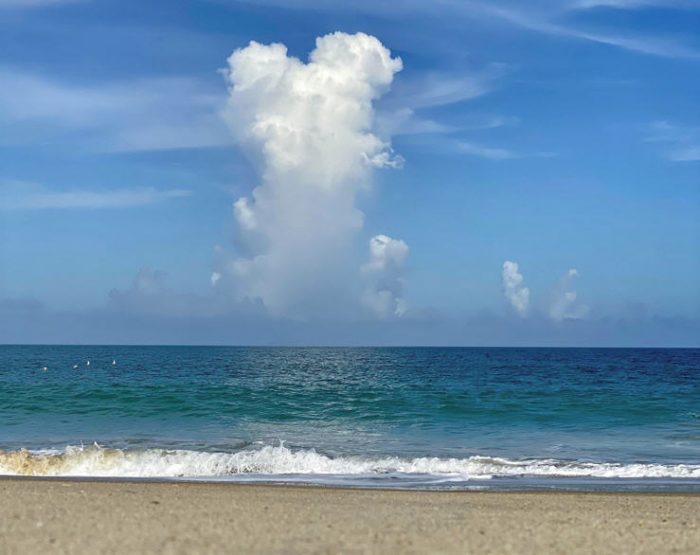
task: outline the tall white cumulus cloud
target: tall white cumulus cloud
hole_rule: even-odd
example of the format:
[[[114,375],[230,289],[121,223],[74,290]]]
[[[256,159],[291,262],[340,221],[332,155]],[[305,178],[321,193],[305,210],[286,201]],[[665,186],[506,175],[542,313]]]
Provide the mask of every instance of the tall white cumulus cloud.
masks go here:
[[[530,289],[524,286],[524,279],[519,270],[519,265],[515,262],[509,261],[505,261],[502,268],[502,284],[504,295],[516,312],[521,316],[526,316],[528,311],[530,299]]]
[[[403,160],[394,154],[390,145],[375,135],[373,102],[388,90],[396,73],[402,69],[402,63],[374,37],[364,34],[333,33],[317,39],[307,63],[288,55],[285,45],[252,43],[229,56],[226,74],[229,85],[229,99],[225,115],[237,140],[251,156],[259,168],[260,182],[250,195],[234,202],[233,212],[236,224],[239,255],[228,259],[218,269],[217,287],[229,282],[238,298],[260,299],[272,314],[298,316],[328,313],[330,304],[357,302],[363,295],[365,268],[360,269],[356,240],[363,225],[363,213],[355,207],[358,194],[369,187],[373,169],[399,167]],[[395,283],[387,291],[398,291]]]

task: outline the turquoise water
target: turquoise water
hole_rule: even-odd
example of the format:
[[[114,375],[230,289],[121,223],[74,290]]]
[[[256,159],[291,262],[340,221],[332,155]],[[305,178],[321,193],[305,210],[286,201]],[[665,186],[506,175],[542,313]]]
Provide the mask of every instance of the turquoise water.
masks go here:
[[[532,487],[700,489],[700,349],[312,348],[142,347],[86,346],[0,346],[0,474],[13,474],[300,482],[390,487]]]

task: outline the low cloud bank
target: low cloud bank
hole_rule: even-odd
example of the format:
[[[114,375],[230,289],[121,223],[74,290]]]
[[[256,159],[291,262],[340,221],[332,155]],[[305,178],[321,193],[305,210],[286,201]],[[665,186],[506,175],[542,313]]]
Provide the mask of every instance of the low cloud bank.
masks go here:
[[[485,347],[509,346],[699,347],[700,320],[695,318],[655,315],[647,311],[635,311],[624,316],[555,322],[545,314],[534,310],[527,319],[505,317],[494,312],[462,313],[449,314],[411,311],[402,318],[386,320],[374,318],[342,320],[319,319],[312,321],[301,321],[269,316],[259,304],[239,304],[223,309],[209,302],[208,309],[185,310],[182,298],[168,309],[168,303],[175,302],[172,293],[152,293],[153,298],[141,289],[141,306],[137,307],[119,296],[114,296],[108,305],[100,309],[81,311],[54,311],[32,299],[0,299],[0,343],[11,344],[26,343],[87,344],[298,345],[366,346],[383,345],[480,346]]]

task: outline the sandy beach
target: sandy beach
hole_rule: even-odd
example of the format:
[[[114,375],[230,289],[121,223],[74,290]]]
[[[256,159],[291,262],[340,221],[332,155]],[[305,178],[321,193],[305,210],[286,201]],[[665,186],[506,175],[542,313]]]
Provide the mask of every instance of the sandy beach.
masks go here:
[[[0,554],[60,553],[499,553],[539,554],[544,553],[697,553],[700,548],[700,495],[520,492],[438,492],[355,490],[326,488],[219,484],[72,481],[21,479],[0,480]]]

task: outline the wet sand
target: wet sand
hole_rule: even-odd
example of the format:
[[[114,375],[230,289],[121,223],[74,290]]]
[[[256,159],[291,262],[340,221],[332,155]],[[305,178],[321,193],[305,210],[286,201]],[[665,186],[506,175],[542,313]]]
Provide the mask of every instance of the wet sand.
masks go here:
[[[355,490],[326,488],[221,484],[65,481],[60,480],[0,479],[0,554],[89,553],[164,553],[491,553],[495,554],[590,553],[700,553],[700,495],[666,494],[557,493],[543,492],[434,492]]]

